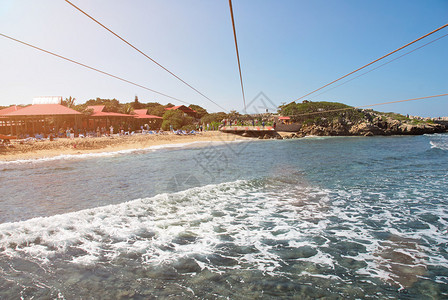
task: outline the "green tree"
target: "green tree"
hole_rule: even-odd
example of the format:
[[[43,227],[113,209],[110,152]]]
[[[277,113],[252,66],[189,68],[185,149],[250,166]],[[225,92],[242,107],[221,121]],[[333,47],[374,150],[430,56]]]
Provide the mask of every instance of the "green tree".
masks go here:
[[[227,119],[228,117],[228,115],[226,113],[222,112],[217,112],[219,113],[214,113],[208,114],[202,117],[201,119],[201,123],[205,124],[220,123],[221,123],[223,119]]]
[[[130,114],[132,113],[134,109],[132,103],[127,103],[123,105],[121,105],[120,112],[124,114]]]
[[[189,108],[190,108],[196,111],[197,118],[200,119],[206,115],[208,114],[207,110],[198,105],[191,104],[190,106],[189,104]]]
[[[158,103],[147,103],[144,107],[148,109],[148,114],[162,117],[166,111],[164,106]]]
[[[308,124],[318,123],[322,123],[323,120],[330,121],[344,117],[344,119],[354,122],[364,118],[364,113],[358,110],[353,109],[353,107],[337,102],[332,102],[320,101],[318,102],[304,101],[301,103],[290,103],[279,107],[279,114],[286,116],[291,116],[291,119],[296,122],[304,122]]]
[[[193,125],[195,119],[189,116],[185,116],[183,112],[176,110],[167,110],[163,116],[163,120],[162,127],[163,130],[170,130],[170,124],[175,130],[180,129],[181,129],[185,126],[189,125]]]
[[[162,106],[162,107],[164,106],[157,102],[147,102],[149,103],[144,104],[145,107],[149,109],[149,108],[158,107]]]
[[[164,107],[162,106],[158,107],[150,108],[148,110],[148,114],[158,116],[163,117],[163,114],[164,115],[166,111]]]
[[[95,99],[91,99],[86,102],[86,106],[103,105],[105,105],[105,107],[104,111],[111,112],[117,112],[121,111],[121,108],[122,104],[116,99],[105,99],[97,98]]]
[[[135,109],[140,109],[145,108],[145,105],[139,102],[138,97],[136,94],[134,102],[132,104],[132,108]]]
[[[66,99],[61,101],[63,102],[61,104],[69,108],[73,108],[75,107],[75,103],[76,99],[75,98],[70,96],[69,98],[64,98]]]

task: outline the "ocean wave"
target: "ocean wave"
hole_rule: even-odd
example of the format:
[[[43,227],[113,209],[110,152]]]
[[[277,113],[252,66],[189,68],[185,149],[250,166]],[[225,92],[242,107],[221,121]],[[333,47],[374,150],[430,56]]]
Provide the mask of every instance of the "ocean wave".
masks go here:
[[[272,276],[330,278],[341,281],[377,280],[405,288],[426,277],[429,266],[448,269],[448,259],[441,254],[437,245],[447,245],[448,239],[443,231],[448,227],[446,206],[422,204],[431,194],[421,194],[410,187],[392,195],[370,189],[332,190],[320,188],[307,181],[300,172],[273,178],[242,180],[193,188],[183,191],[70,213],[18,222],[0,224],[0,255],[34,259],[45,264],[60,260],[76,265],[112,264],[117,265],[139,264],[154,267],[170,265],[179,273],[201,272],[205,269],[218,273],[228,270],[255,270]],[[415,201],[409,202],[410,193]]]
[[[234,261],[238,265],[246,263],[269,272],[279,268],[280,257],[272,249],[276,241],[293,240],[298,238],[302,235],[294,223],[297,208],[293,194],[283,194],[282,198],[277,200],[273,198],[274,193],[264,191],[266,184],[256,181],[239,181],[195,188],[172,194],[162,194],[151,198],[139,199],[124,203],[48,217],[36,218],[20,222],[0,224],[0,253],[12,257],[29,257],[45,263],[59,258],[77,264],[94,264],[98,262],[110,262],[128,257],[136,257],[144,264],[163,264],[194,256],[198,265],[212,269],[224,261]],[[319,216],[323,203],[328,200],[321,189],[308,187],[306,193],[301,194],[300,207],[303,214],[308,205],[310,210],[306,215],[310,218]],[[225,242],[228,238],[231,243],[231,251]],[[305,195],[310,195],[308,204],[306,202]],[[316,199],[316,195],[321,195],[320,201]],[[304,222],[300,227],[307,227]]]
[[[446,151],[448,150],[448,134],[432,134],[430,135],[424,135],[426,136],[430,139],[429,143],[430,143],[432,149],[438,149]]]

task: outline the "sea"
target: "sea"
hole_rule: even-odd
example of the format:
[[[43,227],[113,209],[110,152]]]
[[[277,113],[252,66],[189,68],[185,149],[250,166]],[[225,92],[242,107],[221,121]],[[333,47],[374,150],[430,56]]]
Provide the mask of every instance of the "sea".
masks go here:
[[[338,299],[448,299],[448,134],[415,136],[363,137],[310,137],[286,140],[244,140],[207,142],[151,147],[146,149],[55,157],[43,159],[0,162],[0,299]]]

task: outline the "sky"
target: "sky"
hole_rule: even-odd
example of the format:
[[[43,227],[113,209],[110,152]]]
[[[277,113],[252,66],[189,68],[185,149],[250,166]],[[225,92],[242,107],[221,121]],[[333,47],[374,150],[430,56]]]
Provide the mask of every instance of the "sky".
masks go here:
[[[215,102],[219,107],[188,87],[85,16],[63,0],[0,0],[0,33],[4,34],[187,102],[199,105],[211,112],[226,110],[244,110],[228,0],[132,0],[70,0],[75,4]],[[272,111],[279,105],[291,102],[324,85],[448,23],[448,0],[382,0],[370,1],[348,0],[281,0],[233,0],[233,5],[246,101],[247,112],[255,112],[266,106]],[[76,97],[76,105],[98,97],[132,102],[137,94],[140,101],[179,105],[183,103],[87,69],[0,36],[0,106],[32,103],[33,97],[44,96]],[[313,101],[333,101],[358,106],[448,93],[448,36],[347,83],[321,94],[322,90],[304,98]],[[375,110],[428,117],[448,116],[448,96],[431,99],[379,106]],[[364,70],[365,72],[448,33],[446,28]]]

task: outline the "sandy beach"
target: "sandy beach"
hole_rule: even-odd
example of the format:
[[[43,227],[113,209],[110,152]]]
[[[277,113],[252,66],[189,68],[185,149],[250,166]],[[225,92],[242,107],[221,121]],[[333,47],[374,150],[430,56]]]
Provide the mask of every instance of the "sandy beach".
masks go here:
[[[128,136],[98,137],[92,138],[82,138],[68,139],[64,138],[52,141],[47,140],[41,141],[35,141],[22,144],[15,143],[10,147],[0,149],[0,161],[8,161],[47,158],[63,155],[73,155],[104,152],[112,152],[131,149],[144,149],[152,146],[189,143],[198,142],[219,141],[228,142],[247,138],[215,131],[210,131],[194,135],[177,135],[173,134],[155,135],[143,134]]]

